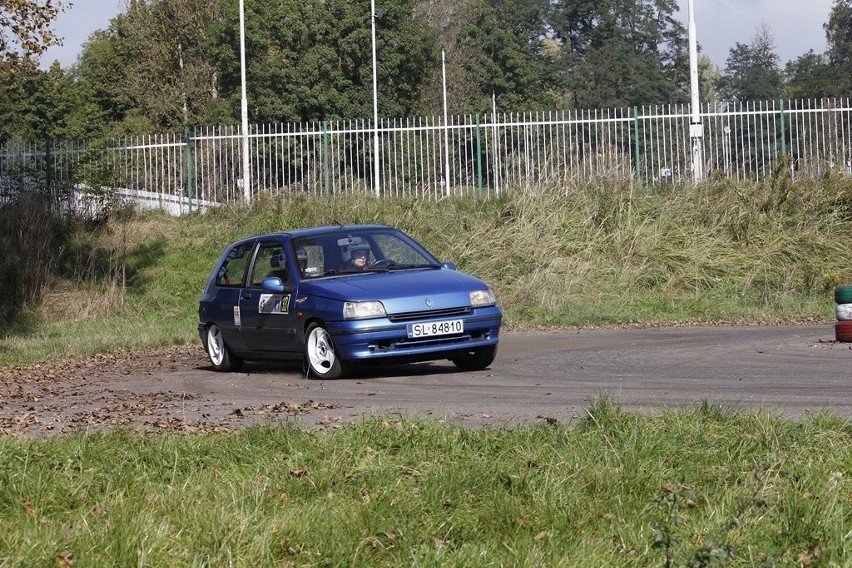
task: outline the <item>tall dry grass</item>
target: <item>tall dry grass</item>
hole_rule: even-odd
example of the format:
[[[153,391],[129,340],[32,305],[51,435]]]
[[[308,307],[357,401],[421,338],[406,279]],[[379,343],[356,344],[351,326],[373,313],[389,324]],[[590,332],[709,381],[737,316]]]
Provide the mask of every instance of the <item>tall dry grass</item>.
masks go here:
[[[748,184],[718,181],[694,185],[635,186],[629,183],[599,182],[556,187],[527,187],[496,199],[454,198],[437,201],[386,199],[349,195],[316,199],[260,200],[250,209],[221,211],[215,215],[232,228],[231,235],[331,223],[384,223],[397,226],[414,236],[443,259],[452,260],[492,284],[506,310],[509,325],[582,325],[608,323],[694,321],[772,321],[823,317],[831,290],[838,283],[852,280],[852,257],[848,244],[852,235],[852,179],[830,176],[816,182],[793,183],[785,168],[770,183]]]
[[[41,309],[36,327],[15,328],[1,340],[0,347],[19,353],[46,325],[67,351],[77,342],[99,349],[113,341],[122,346],[167,344],[196,340],[194,324],[198,295],[218,255],[228,243],[248,235],[308,226],[341,223],[378,223],[397,226],[419,240],[443,260],[455,261],[460,269],[484,279],[495,289],[509,327],[730,322],[832,321],[834,317],[833,287],[852,278],[852,179],[829,176],[817,182],[795,183],[780,174],[770,182],[750,185],[719,181],[695,185],[637,186],[627,183],[603,182],[521,188],[497,198],[452,198],[434,201],[374,197],[368,193],[304,198],[259,198],[249,207],[229,207],[176,219],[160,214],[116,216],[97,230],[82,228],[61,243],[67,265],[54,275],[49,292],[83,291],[89,300],[75,302],[78,313]],[[103,329],[103,336],[94,337],[74,320],[88,320],[85,329]],[[40,353],[49,355],[56,347],[45,345]],[[93,328],[92,318],[105,320]]]

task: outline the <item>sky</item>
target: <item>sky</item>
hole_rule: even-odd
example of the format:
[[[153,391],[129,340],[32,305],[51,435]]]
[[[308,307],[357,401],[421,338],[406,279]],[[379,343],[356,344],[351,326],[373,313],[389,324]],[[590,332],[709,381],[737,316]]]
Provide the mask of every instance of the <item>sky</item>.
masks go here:
[[[698,42],[703,52],[719,67],[724,69],[730,50],[736,43],[749,44],[760,26],[765,23],[775,40],[777,53],[783,65],[812,49],[821,54],[826,48],[824,25],[835,0],[693,0]],[[57,17],[54,29],[65,39],[62,47],[53,47],[42,57],[41,66],[45,70],[56,59],[64,68],[74,63],[83,45],[94,31],[107,28],[111,19],[125,9],[127,0],[72,0],[73,5]],[[688,0],[678,0],[681,10],[679,15],[685,26],[688,22]]]

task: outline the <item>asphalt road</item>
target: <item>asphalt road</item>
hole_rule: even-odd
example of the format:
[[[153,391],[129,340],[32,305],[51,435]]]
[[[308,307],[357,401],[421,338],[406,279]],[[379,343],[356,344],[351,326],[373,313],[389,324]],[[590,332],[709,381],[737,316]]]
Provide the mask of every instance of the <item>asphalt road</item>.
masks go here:
[[[808,326],[730,327],[721,326],[630,329],[606,329],[545,333],[505,333],[501,337],[497,358],[489,369],[474,373],[460,373],[448,362],[367,369],[351,378],[335,381],[305,380],[298,368],[275,365],[247,365],[247,373],[223,375],[204,369],[170,377],[171,388],[228,401],[238,407],[253,407],[290,401],[297,404],[320,403],[324,408],[301,417],[309,422],[337,423],[372,415],[410,415],[472,425],[520,425],[545,420],[571,421],[585,415],[585,408],[605,396],[633,410],[655,410],[678,407],[695,407],[705,400],[734,408],[765,409],[796,418],[824,410],[843,417],[852,417],[852,344],[836,343],[832,325]]]
[[[852,344],[835,342],[832,324],[798,326],[727,326],[614,329],[502,334],[497,358],[489,369],[473,373],[458,372],[450,362],[442,362],[366,369],[347,379],[333,381],[305,380],[299,366],[280,364],[247,364],[242,373],[213,372],[200,345],[143,353],[131,352],[69,363],[2,370],[0,377],[0,432],[57,433],[136,425],[147,429],[203,431],[226,430],[264,421],[295,421],[308,427],[333,427],[374,415],[422,417],[468,427],[525,425],[544,421],[573,422],[585,416],[585,409],[605,396],[630,410],[655,412],[667,408],[695,408],[704,401],[739,409],[762,409],[799,419],[824,411],[843,418],[852,418]]]

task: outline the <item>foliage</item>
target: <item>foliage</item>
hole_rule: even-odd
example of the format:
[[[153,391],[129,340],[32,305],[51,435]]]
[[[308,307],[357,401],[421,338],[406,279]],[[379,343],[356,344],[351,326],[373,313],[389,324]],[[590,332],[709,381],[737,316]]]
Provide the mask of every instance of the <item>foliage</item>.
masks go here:
[[[82,114],[96,117],[98,123],[115,135],[179,129],[184,125],[203,122],[215,96],[216,80],[208,50],[208,33],[215,16],[213,0],[134,0],[129,3],[127,11],[114,18],[107,30],[96,33],[90,38],[72,74],[85,97],[86,105],[81,108]]]
[[[248,97],[251,101],[250,120],[255,123],[324,120],[372,116],[372,93],[371,24],[370,3],[366,0],[348,2],[343,0],[295,2],[264,0],[247,4],[245,20]],[[402,116],[410,113],[426,69],[435,64],[434,42],[426,28],[412,19],[413,3],[409,0],[388,4],[377,21],[378,76],[381,87],[379,102],[382,116]],[[214,47],[213,56],[220,79],[220,95],[227,99],[233,117],[240,101],[239,28],[236,1],[223,2],[222,15],[213,28]]]
[[[49,46],[62,43],[49,26],[60,12],[64,11],[65,0],[0,0],[0,62],[4,63],[30,59],[43,53]]]
[[[76,229],[53,213],[49,198],[36,194],[25,194],[24,196],[0,206],[0,324],[8,321],[26,307],[38,305],[52,275],[56,273],[66,242]]]
[[[745,101],[754,101],[773,100],[779,98],[783,91],[783,76],[780,69],[780,60],[775,51],[774,39],[765,24],[757,30],[750,44],[737,43],[730,51],[725,70],[725,74],[718,88],[726,100]]]
[[[832,73],[831,78],[834,85],[833,94],[838,95],[847,95],[852,89],[852,0],[835,0],[827,22],[824,26],[827,40],[827,54]]]
[[[434,13],[434,3],[420,1],[417,14],[419,18],[432,27],[440,45],[446,51],[447,104],[453,114],[491,112],[493,99],[502,110],[511,112],[517,109],[538,110],[551,109],[559,104],[560,83],[552,40],[547,38],[548,16],[548,2],[539,0],[534,1],[512,0],[500,2],[489,2],[485,0],[470,0],[446,8],[440,16]],[[435,67],[427,89],[423,91],[424,103],[433,114],[441,114],[443,69]]]
[[[86,122],[80,120],[78,90],[70,77],[55,64],[47,71],[39,71],[34,60],[25,60],[14,64],[0,63],[0,143],[11,141],[42,142],[50,138],[74,139],[89,132]]]
[[[687,31],[677,18],[675,0],[533,0],[407,0],[377,5],[378,110],[381,119],[442,114],[445,101],[451,114],[490,113],[495,102],[502,112],[625,107],[688,102]],[[22,122],[6,120],[0,128],[0,140],[121,136],[168,131],[178,133],[187,125],[237,124],[242,110],[238,0],[130,0],[122,13],[90,37],[75,66],[42,71],[19,63],[0,69],[0,117],[24,117]],[[371,17],[369,0],[311,0],[306,2],[261,0],[246,3],[247,94],[249,119],[252,124],[371,118],[373,113]],[[764,24],[749,45],[736,43],[722,72],[703,56],[698,63],[701,101],[754,100],[843,96],[850,91],[849,23],[852,6],[849,0],[837,0],[825,25],[828,42],[827,54],[807,53],[788,63],[782,73],[772,37]]]
[[[41,439],[0,438],[0,558],[9,567],[50,565],[121,566],[137,565],[330,566],[841,566],[848,557],[850,422],[819,415],[800,423],[763,413],[749,414],[705,404],[697,408],[654,416],[629,414],[606,398],[586,408],[588,418],[574,425],[544,423],[530,428],[466,430],[430,422],[379,418],[327,432],[311,432],[292,425],[268,424],[229,434],[181,435],[122,431]]]
[[[556,0],[551,18],[554,33],[560,41],[561,71],[566,81],[568,92],[575,108],[624,107],[647,104],[660,104],[684,101],[688,98],[688,61],[686,28],[674,17],[678,5],[672,0]]]
[[[816,54],[812,50],[801,56],[794,61],[788,62],[785,68],[785,97],[789,99],[820,99],[833,96],[840,96],[845,92],[835,90],[837,85],[832,76],[834,69],[828,63],[825,57]]]

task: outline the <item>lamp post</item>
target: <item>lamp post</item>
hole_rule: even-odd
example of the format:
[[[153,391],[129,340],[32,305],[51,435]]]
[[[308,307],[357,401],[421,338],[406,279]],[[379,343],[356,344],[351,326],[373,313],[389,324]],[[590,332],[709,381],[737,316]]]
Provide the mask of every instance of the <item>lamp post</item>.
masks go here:
[[[450,169],[449,146],[449,130],[448,115],[447,94],[446,63],[445,50],[442,48],[442,79],[443,101],[444,125],[444,142],[445,164],[445,195],[450,196]]]
[[[688,25],[689,45],[691,100],[690,134],[692,141],[692,166],[693,182],[700,182],[703,178],[703,126],[700,115],[700,103],[698,77],[697,50],[697,42],[693,0],[689,0],[688,7],[689,24]]]
[[[240,0],[239,5],[240,35],[241,92],[242,145],[243,163],[243,190],[246,203],[251,202],[251,188],[250,167],[249,146],[248,123],[248,111],[246,89],[246,71],[245,48],[244,2],[244,0]]]
[[[373,94],[373,120],[374,142],[374,192],[377,198],[380,196],[380,164],[379,162],[380,158],[378,122],[377,72],[376,41],[376,13],[375,0],[371,0],[371,28],[372,50],[372,72]]]

